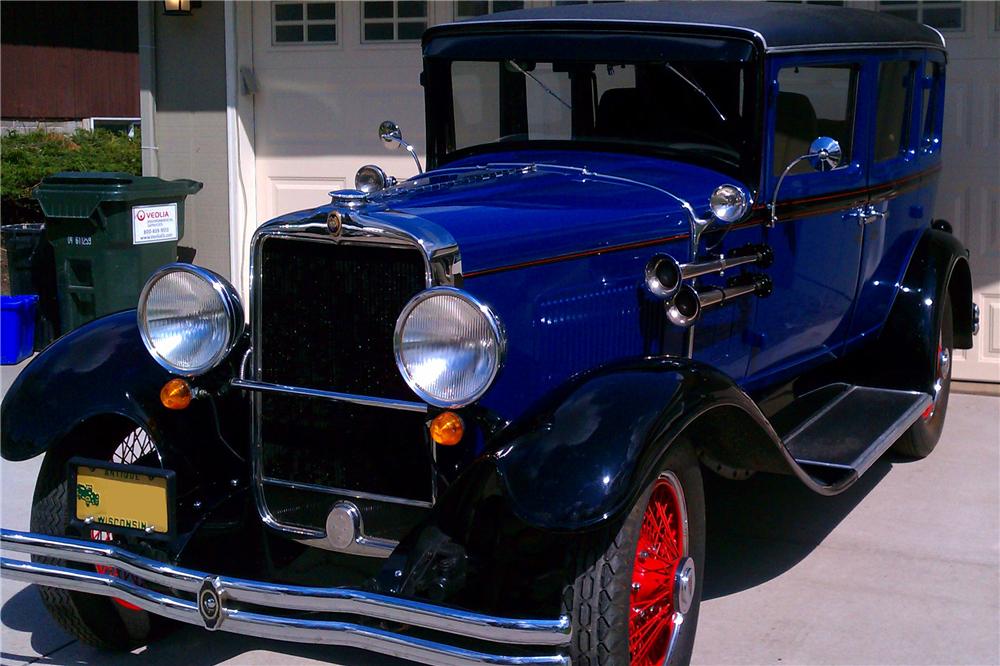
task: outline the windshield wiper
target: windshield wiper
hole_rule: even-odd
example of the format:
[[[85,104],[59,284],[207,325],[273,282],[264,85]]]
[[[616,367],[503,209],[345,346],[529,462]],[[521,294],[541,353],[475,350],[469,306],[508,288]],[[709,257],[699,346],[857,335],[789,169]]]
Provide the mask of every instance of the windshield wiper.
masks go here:
[[[665,67],[672,72],[691,87],[705,99],[723,122],[727,122],[728,121],[708,94],[703,89],[690,79],[669,63],[665,63]]]
[[[572,110],[572,106],[564,100],[557,94],[547,86],[543,82],[528,71],[524,69],[513,60],[509,60],[508,63],[519,72],[535,81],[543,90],[553,97],[568,109]]]

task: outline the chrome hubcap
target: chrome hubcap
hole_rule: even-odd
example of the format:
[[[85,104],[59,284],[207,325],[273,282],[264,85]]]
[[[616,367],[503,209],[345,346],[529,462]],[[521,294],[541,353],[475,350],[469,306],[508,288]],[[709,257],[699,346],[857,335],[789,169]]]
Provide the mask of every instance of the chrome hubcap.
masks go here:
[[[674,608],[682,614],[688,613],[694,599],[696,580],[694,561],[690,556],[680,561],[677,566],[675,573],[674,592]]]

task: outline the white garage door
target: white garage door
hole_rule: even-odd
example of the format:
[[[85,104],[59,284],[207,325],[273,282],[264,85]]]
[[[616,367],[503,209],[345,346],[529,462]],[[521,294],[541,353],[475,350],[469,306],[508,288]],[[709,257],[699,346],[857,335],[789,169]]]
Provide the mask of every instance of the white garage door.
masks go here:
[[[981,331],[972,350],[957,352],[953,371],[955,379],[1000,382],[1000,159],[1000,2],[967,2],[962,4],[961,28],[944,32],[949,50],[943,154],[944,166],[935,214],[951,222],[959,238],[969,247],[974,287],[974,298],[982,313]]]
[[[276,2],[253,2],[253,67],[258,87],[254,100],[257,216],[260,220],[328,202],[328,191],[353,186],[354,174],[361,165],[375,161],[393,175],[407,177],[417,172],[412,159],[403,150],[386,151],[376,132],[380,121],[390,118],[400,125],[406,138],[424,155],[424,119],[422,89],[419,84],[421,62],[419,37],[427,25],[451,19],[451,3],[406,1],[384,2]]]
[[[277,1],[252,3],[252,67],[259,87],[253,101],[257,219],[326,203],[329,190],[353,186],[353,175],[362,164],[377,162],[393,175],[405,177],[416,173],[411,158],[401,150],[387,152],[376,135],[379,121],[394,119],[423,156],[425,145],[419,37],[424,27],[454,19],[456,15],[515,8],[523,3],[500,0],[477,2],[452,1],[299,2]],[[940,26],[947,38],[950,56],[944,146],[945,163],[936,215],[952,222],[959,237],[970,247],[975,296],[984,317],[975,348],[957,354],[953,372],[958,379],[1000,382],[1000,161],[1000,2],[913,2],[846,2],[850,6],[890,11]]]

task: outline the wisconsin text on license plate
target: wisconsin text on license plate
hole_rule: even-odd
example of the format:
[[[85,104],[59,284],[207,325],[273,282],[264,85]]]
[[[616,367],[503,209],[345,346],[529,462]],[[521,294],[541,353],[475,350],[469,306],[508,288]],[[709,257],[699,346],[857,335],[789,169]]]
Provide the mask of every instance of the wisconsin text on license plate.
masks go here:
[[[151,468],[120,465],[77,459],[71,461],[70,481],[74,484],[74,514],[76,519],[93,528],[101,524],[112,530],[118,529],[133,530],[149,534],[166,534],[172,530],[171,514],[173,489],[173,472]]]

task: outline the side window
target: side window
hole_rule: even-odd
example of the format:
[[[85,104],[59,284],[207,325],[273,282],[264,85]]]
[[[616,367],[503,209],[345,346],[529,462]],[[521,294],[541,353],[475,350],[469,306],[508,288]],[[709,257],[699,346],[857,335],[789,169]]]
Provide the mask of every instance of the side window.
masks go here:
[[[365,0],[362,4],[362,41],[366,43],[401,41],[418,41],[427,26],[428,9],[426,0]]]
[[[506,11],[516,10],[524,8],[524,0],[456,0],[454,4],[454,13],[456,19],[468,18],[478,16]]]
[[[830,66],[799,66],[783,68],[779,72],[774,141],[773,173],[778,176],[792,160],[807,153],[813,140],[821,136],[830,136],[840,143],[843,153],[842,163],[850,162],[852,151],[857,67],[850,65]],[[811,166],[805,161],[796,166],[790,173],[794,174],[812,172]]]
[[[890,61],[880,63],[878,81],[878,95],[876,117],[876,133],[874,143],[874,161],[879,162],[894,158],[908,146],[909,109],[915,64],[908,61]]]
[[[940,138],[941,128],[937,126],[938,110],[941,86],[941,64],[925,61],[921,83],[921,96],[922,100],[921,109],[922,116],[921,129],[921,145],[927,147],[937,142]]]
[[[272,44],[277,46],[303,44],[315,44],[320,43],[333,44],[337,42],[337,15],[335,2],[273,2],[272,7]]]

